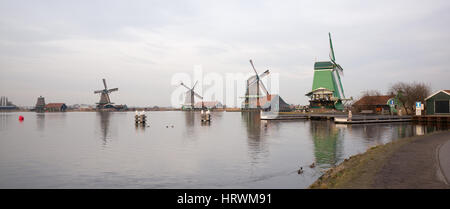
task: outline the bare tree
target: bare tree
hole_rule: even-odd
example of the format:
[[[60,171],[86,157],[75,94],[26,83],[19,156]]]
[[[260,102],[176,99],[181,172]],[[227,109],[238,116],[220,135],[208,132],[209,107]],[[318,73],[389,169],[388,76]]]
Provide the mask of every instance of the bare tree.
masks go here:
[[[425,99],[430,93],[431,91],[429,85],[423,84],[425,83],[416,82],[410,83],[401,82],[391,85],[390,90],[389,88],[390,93],[396,97],[402,104],[405,109],[407,114],[411,114],[414,110],[415,104],[416,101],[420,101],[423,103]],[[407,111],[410,110],[411,112]]]

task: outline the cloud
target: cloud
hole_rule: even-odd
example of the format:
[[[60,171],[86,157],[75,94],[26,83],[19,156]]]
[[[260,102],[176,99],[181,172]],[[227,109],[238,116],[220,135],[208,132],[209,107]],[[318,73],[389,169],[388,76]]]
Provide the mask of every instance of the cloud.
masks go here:
[[[95,103],[98,98],[91,92],[100,87],[100,80],[105,77],[113,85],[120,88],[112,98],[118,103],[132,105],[170,105],[170,95],[175,88],[169,83],[173,74],[181,72],[192,73],[194,65],[202,64],[205,72],[226,73],[251,73],[251,69],[248,60],[253,59],[259,72],[267,69],[280,74],[280,93],[289,103],[306,104],[308,99],[303,95],[311,90],[314,61],[328,60],[328,32],[331,32],[337,61],[344,69],[343,85],[347,95],[357,97],[363,89],[387,89],[389,84],[396,81],[410,81],[417,80],[430,83],[433,89],[448,88],[445,78],[450,76],[446,61],[450,53],[450,40],[448,27],[450,2],[444,1],[372,1],[368,2],[348,1],[285,1],[281,3],[277,1],[172,1],[168,2],[154,1],[136,1],[129,3],[110,1],[81,1],[33,3],[16,1],[1,1],[0,9],[0,94],[7,96],[17,104],[32,105],[39,94],[70,103]]]

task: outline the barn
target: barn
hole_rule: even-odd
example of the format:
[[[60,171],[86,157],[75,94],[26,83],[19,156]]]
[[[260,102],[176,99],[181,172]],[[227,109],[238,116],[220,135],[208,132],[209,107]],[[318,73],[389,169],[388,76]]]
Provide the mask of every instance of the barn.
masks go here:
[[[388,103],[390,99],[394,96],[388,95],[378,95],[376,96],[365,96],[360,99],[357,101],[352,105],[353,109],[360,113],[360,112],[381,114],[388,113],[389,113],[390,109],[390,107]]]
[[[261,109],[265,111],[273,111],[286,112],[291,111],[290,105],[284,101],[284,99],[278,95],[276,94],[272,94],[274,95],[265,96],[260,98],[259,101]],[[257,99],[254,99],[250,100],[250,106],[256,107],[257,105]]]
[[[67,105],[64,103],[49,103],[45,105],[45,110],[49,112],[63,112],[67,109]]]
[[[425,105],[426,113],[427,115],[444,114],[449,114],[450,116],[450,90],[440,90],[431,95],[425,99]]]

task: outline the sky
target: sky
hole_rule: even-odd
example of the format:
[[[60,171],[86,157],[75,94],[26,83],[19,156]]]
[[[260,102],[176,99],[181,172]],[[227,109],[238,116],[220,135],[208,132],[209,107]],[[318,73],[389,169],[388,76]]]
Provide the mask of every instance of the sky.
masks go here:
[[[329,61],[328,32],[331,32],[336,60],[344,69],[342,80],[346,97],[358,98],[363,91],[374,90],[386,92],[393,83],[419,81],[430,85],[432,91],[450,89],[448,61],[450,57],[450,12],[450,1],[293,1],[205,1],[136,1],[56,1],[45,1],[0,0],[0,95],[8,97],[14,104],[22,106],[33,106],[38,96],[43,95],[47,102],[64,102],[68,104],[95,104],[100,97],[92,92],[103,88],[101,78],[106,78],[109,88],[119,87],[119,91],[111,94],[113,102],[130,106],[172,106],[171,95],[182,87],[173,83],[174,76],[180,74],[194,74],[194,66],[201,66],[203,73],[215,73],[224,77],[228,73],[252,73],[249,59],[253,60],[260,74],[267,69],[279,76],[278,92],[289,104],[308,104],[308,98],[304,95],[311,91],[314,61]],[[184,81],[191,86],[194,79]],[[201,85],[204,92],[209,86]]]

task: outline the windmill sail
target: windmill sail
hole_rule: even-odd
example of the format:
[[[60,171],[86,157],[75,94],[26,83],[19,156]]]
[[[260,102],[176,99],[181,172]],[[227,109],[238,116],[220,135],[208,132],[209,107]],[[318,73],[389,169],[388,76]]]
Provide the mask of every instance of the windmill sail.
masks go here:
[[[336,63],[335,55],[332,43],[331,37],[331,33],[329,33],[330,50],[330,59],[333,64],[335,68],[339,73],[339,74],[343,75],[343,69],[340,65]]]
[[[335,69],[333,72],[334,82],[335,80],[337,90],[339,95],[337,96],[340,98],[345,98],[345,97],[342,86],[341,80],[339,74]]]
[[[330,59],[334,62],[335,61],[335,57],[331,38],[331,33],[329,33],[329,37],[330,47]]]

